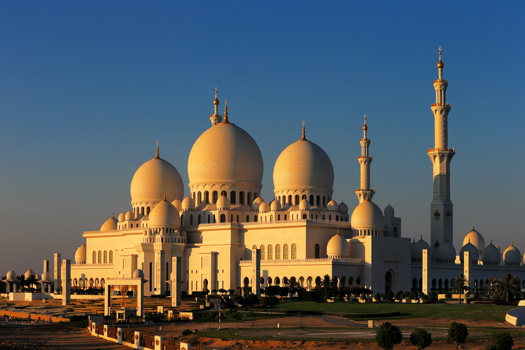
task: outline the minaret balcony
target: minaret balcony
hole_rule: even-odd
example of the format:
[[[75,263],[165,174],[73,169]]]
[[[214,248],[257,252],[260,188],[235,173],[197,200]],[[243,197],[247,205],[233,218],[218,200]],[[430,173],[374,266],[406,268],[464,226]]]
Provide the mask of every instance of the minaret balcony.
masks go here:
[[[429,148],[427,153],[440,152],[447,153],[451,153],[455,154],[455,149],[453,148]]]
[[[432,103],[431,106],[432,107],[447,107],[449,110],[451,107],[452,106],[448,103],[442,104],[435,103]]]

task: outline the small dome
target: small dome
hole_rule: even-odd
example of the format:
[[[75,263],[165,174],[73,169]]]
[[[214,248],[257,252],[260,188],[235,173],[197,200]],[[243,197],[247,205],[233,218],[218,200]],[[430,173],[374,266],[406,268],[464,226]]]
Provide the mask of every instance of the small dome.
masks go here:
[[[7,272],[6,277],[6,281],[11,282],[13,282],[17,280],[16,278],[16,274],[14,270],[11,270]]]
[[[351,224],[354,229],[367,229],[384,230],[383,215],[381,209],[377,205],[370,201],[364,201],[357,206],[354,210],[351,217]]]
[[[114,214],[112,214],[112,217],[105,221],[102,226],[101,225],[100,231],[108,231],[117,230],[117,223],[118,221],[114,218]]]
[[[85,264],[86,262],[86,245],[84,242],[82,245],[78,247],[75,253],[75,260],[76,264]]]
[[[42,283],[52,283],[54,281],[52,276],[50,272],[49,271],[45,271],[42,275],[41,280]]]
[[[281,209],[281,204],[278,200],[274,199],[270,204],[270,207],[271,211],[277,211]]]
[[[118,217],[118,221],[121,222],[126,220],[125,217],[125,212],[121,212],[123,213],[120,213]]]
[[[329,241],[327,245],[327,254],[329,258],[347,258],[350,253],[350,247],[346,239],[338,233],[332,237]]]
[[[427,249],[430,253],[431,249],[431,248],[429,244],[421,238],[420,239],[420,240],[411,244],[411,255],[412,259],[419,261],[422,260],[422,250]],[[385,211],[386,213],[386,208]]]
[[[265,202],[260,196],[258,197],[253,201],[252,205],[253,209],[257,211],[262,203]]]
[[[190,186],[200,184],[229,184],[233,183],[240,184],[256,184],[260,186],[263,175],[263,159],[259,147],[252,137],[244,130],[234,124],[225,121],[210,128],[203,133],[195,142],[190,152],[188,160],[188,173]]]
[[[471,243],[467,243],[461,248],[460,253],[460,259],[463,264],[464,260],[464,251],[468,251],[470,255],[470,261],[473,262],[477,262],[479,259],[479,252],[476,246],[475,246]]]
[[[436,254],[436,259],[438,262],[447,263],[454,263],[454,262],[456,258],[456,251],[453,245],[449,242],[443,242],[437,247]]]
[[[288,146],[279,156],[275,164],[273,173],[274,187],[276,192],[300,189],[312,190],[313,189],[322,190],[331,193],[334,181],[334,171],[332,163],[329,157],[323,149],[316,144],[305,139],[301,139]]]
[[[172,202],[172,205],[174,205],[180,213],[182,210],[182,203],[178,197]]]
[[[133,177],[130,188],[132,204],[149,203],[153,204],[161,201],[165,196],[170,202],[177,197],[182,198],[184,193],[184,188],[181,176],[177,170],[168,162],[160,158],[157,153],[157,157],[151,159],[138,168]]]
[[[384,212],[384,216],[386,216],[393,217],[395,213],[394,210],[394,209],[389,203],[389,206],[388,204],[386,208],[385,206]]]
[[[229,210],[230,208],[230,202],[227,196],[223,195],[219,197],[216,203],[216,205],[217,209],[222,210]]]
[[[258,210],[259,210],[260,213],[268,213],[266,212],[270,211],[270,207],[267,202],[263,201],[260,205]]]
[[[30,269],[29,269],[25,272],[24,276],[26,280],[30,279],[32,275],[34,277],[36,276],[35,272]]]
[[[477,249],[479,253],[483,252],[485,248],[485,241],[482,235],[473,227],[471,231],[465,236],[463,241],[463,245],[465,245],[469,243],[473,244]]]
[[[501,254],[498,248],[494,245],[493,246],[492,242],[487,246],[486,246],[484,250],[482,255],[482,259],[484,264],[499,264],[501,260]]]
[[[506,265],[518,265],[521,263],[522,257],[520,251],[511,242],[511,246],[510,246],[504,251],[503,256],[503,260]]]
[[[191,210],[195,208],[195,203],[192,197],[188,195],[182,202],[182,210],[185,211]]]
[[[144,278],[144,274],[142,270],[141,269],[138,269],[134,270],[132,274],[132,278]]]
[[[134,215],[132,211],[130,210],[128,210],[125,215],[125,219],[126,221],[130,221],[134,219]]]
[[[154,206],[149,216],[149,227],[180,227],[180,218],[178,210],[172,204],[165,200],[163,200]]]
[[[342,213],[348,213],[348,206],[343,202],[341,202],[338,207],[338,211]]]
[[[303,211],[306,210],[310,210],[310,205],[309,201],[305,198],[304,198],[300,201],[299,206],[299,210]]]
[[[327,205],[327,210],[330,211],[337,211],[338,209],[338,205],[336,201],[332,199]]]

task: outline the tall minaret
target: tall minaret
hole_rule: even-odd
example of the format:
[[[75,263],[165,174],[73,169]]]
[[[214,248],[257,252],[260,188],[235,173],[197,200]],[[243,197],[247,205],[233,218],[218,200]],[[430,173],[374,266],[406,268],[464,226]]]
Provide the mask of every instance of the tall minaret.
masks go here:
[[[436,92],[436,103],[431,105],[435,121],[435,147],[428,150],[428,154],[433,164],[433,200],[431,204],[431,241],[433,245],[440,244],[445,241],[453,244],[453,205],[450,199],[450,164],[456,150],[448,148],[448,132],[447,119],[451,106],[446,103],[446,90],[448,86],[448,82],[443,79],[443,71],[444,65],[441,58],[441,48],[439,48],[439,61],[437,65],[439,76],[438,80],[435,80],[433,85]]]
[[[361,156],[357,157],[360,164],[360,188],[355,191],[360,203],[367,201],[371,201],[371,200],[376,190],[370,188],[370,165],[372,161],[372,158],[369,154],[370,139],[367,138],[367,132],[368,128],[366,122],[366,113],[364,116],[363,137],[360,141],[361,149]]]
[[[215,89],[215,94],[214,105],[215,113],[211,115],[210,116],[210,120],[213,126],[218,125],[216,124],[221,123],[222,119],[222,116],[218,114],[218,110],[219,102],[217,94],[218,94],[217,90],[217,86]]]

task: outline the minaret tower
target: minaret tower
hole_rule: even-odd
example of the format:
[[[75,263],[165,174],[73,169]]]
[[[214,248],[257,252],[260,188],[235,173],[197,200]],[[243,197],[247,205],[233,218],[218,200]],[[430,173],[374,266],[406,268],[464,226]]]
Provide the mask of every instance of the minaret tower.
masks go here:
[[[441,58],[441,46],[439,49],[439,61],[437,65],[439,76],[438,80],[435,80],[433,85],[436,92],[436,103],[431,105],[431,110],[433,111],[435,123],[435,147],[428,150],[428,154],[433,164],[433,200],[431,204],[431,242],[435,245],[444,242],[453,242],[453,205],[450,198],[450,163],[456,151],[448,147],[448,124],[447,119],[451,108],[450,104],[446,103],[446,90],[448,86],[448,82],[443,79],[443,71],[444,65]]]
[[[360,188],[355,191],[360,203],[367,201],[371,201],[371,200],[376,190],[370,188],[370,165],[372,161],[372,158],[369,154],[370,139],[367,138],[367,132],[368,128],[366,122],[366,113],[364,116],[363,137],[360,141],[361,149],[361,156],[357,157],[360,164]]]
[[[218,109],[219,103],[218,96],[217,87],[215,88],[215,92],[214,107],[215,110],[214,114],[210,115],[210,120],[212,124],[212,126],[214,126],[222,122],[222,116],[218,114]]]

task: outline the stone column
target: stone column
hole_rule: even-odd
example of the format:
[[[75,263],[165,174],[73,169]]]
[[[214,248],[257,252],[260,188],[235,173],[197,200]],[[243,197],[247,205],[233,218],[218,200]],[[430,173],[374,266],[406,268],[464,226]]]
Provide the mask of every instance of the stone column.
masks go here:
[[[123,328],[117,328],[117,343],[119,344],[123,344]]]
[[[464,274],[463,272],[465,279],[465,286],[470,289],[471,265],[470,256],[470,252],[465,250],[463,258],[464,270]]]
[[[144,301],[144,279],[143,276],[140,280],[140,282],[137,287],[137,316],[139,317],[143,317],[144,313],[143,309]]]
[[[110,285],[107,281],[105,285],[104,296],[104,316],[109,316],[111,315],[110,304],[111,297],[110,294]]]
[[[208,286],[209,291],[216,289],[218,290],[217,285],[217,252],[211,252],[210,255],[210,272],[209,270],[210,278],[210,282]]]
[[[142,333],[139,331],[134,331],[134,344],[137,349],[141,348],[140,347],[140,340],[142,336]]]
[[[62,305],[70,305],[71,282],[71,260],[65,258],[62,262],[62,269],[61,273],[62,279]]]
[[[252,286],[252,292],[258,297],[260,297],[260,276],[261,278],[260,266],[261,254],[260,249],[252,249],[252,281],[253,279]]]
[[[163,340],[164,340],[162,336],[155,336],[155,345],[154,349],[157,350],[162,350],[162,346]]]
[[[54,256],[54,288],[55,294],[58,294],[58,292],[61,288],[61,280],[62,282],[61,273],[61,265],[62,261],[60,253],[55,253]]]
[[[427,296],[431,289],[430,283],[431,279],[430,275],[431,273],[430,269],[431,255],[429,250],[427,249],[423,249],[422,252],[422,292]]]
[[[176,307],[181,305],[181,279],[182,261],[181,257],[172,257],[172,262],[171,285],[171,294],[172,306]]]

